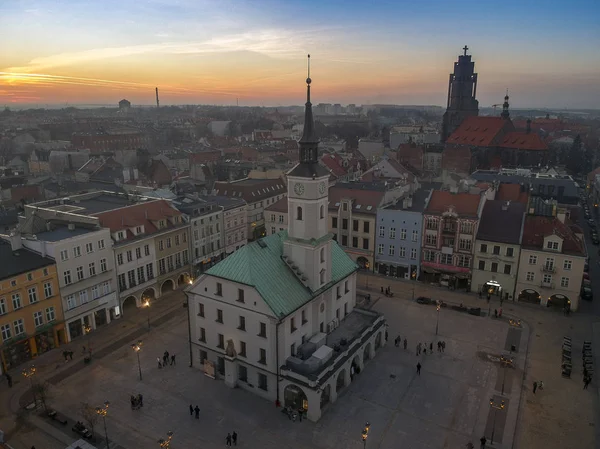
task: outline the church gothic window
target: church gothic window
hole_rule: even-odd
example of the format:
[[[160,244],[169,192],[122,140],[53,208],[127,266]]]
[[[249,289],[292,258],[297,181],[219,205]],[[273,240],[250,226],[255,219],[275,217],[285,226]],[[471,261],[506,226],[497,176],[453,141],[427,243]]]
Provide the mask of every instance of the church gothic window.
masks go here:
[[[301,220],[303,219],[302,216],[303,210],[302,212],[302,207],[298,206],[297,209],[297,220]]]
[[[324,207],[322,204],[320,207],[320,219],[323,219],[324,217]]]
[[[321,263],[324,263],[325,261],[325,249],[323,248],[321,248],[320,253],[320,259]]]

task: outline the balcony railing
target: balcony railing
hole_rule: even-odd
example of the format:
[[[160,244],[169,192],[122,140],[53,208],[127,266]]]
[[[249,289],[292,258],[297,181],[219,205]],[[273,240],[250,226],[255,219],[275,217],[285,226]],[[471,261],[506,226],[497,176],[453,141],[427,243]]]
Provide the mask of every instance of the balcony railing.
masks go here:
[[[555,288],[555,284],[552,282],[544,282],[542,281],[540,285],[541,288],[553,289]]]
[[[556,267],[553,265],[542,265],[541,270],[542,272],[547,273],[556,273]]]

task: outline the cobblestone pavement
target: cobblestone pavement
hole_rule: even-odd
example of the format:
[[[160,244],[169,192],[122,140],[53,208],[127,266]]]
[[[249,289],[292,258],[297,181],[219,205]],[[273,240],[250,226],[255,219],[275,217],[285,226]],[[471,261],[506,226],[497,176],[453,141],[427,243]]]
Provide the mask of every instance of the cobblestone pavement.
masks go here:
[[[390,324],[390,343],[330,408],[319,423],[292,423],[271,404],[241,390],[232,390],[187,366],[187,323],[180,293],[153,310],[158,316],[174,317],[145,336],[142,356],[143,382],[137,380],[137,363],[128,344],[121,345],[89,366],[68,370],[60,358],[46,363],[35,362],[47,376],[56,377],[53,393],[56,408],[76,418],[81,400],[100,405],[105,400],[112,401],[108,423],[109,437],[128,449],[153,446],[170,429],[176,432],[172,447],[213,446],[222,444],[227,432],[235,429],[240,435],[240,445],[274,447],[290,440],[290,447],[338,447],[361,448],[360,432],[366,419],[372,423],[368,444],[382,448],[397,447],[397,442],[410,441],[413,448],[462,447],[471,439],[475,444],[490,422],[489,395],[496,397],[501,370],[481,355],[501,352],[506,343],[506,323],[488,318],[480,318],[449,311],[440,317],[440,333],[447,342],[446,354],[425,357],[421,378],[415,378],[415,352],[398,350],[392,345],[396,333],[407,334],[410,340],[433,339],[435,307],[412,304],[413,284],[369,275],[368,289],[373,307],[384,312]],[[563,335],[571,335],[576,349],[584,339],[591,339],[590,318],[577,313],[567,318],[556,312],[527,305],[504,303],[504,314],[518,316],[530,324],[529,355],[521,354],[525,372],[509,372],[506,390],[512,415],[500,420],[502,447],[511,447],[510,422],[518,423],[515,448],[570,447],[594,447],[593,409],[597,394],[594,381],[587,392],[582,390],[580,363],[575,363],[572,379],[560,377],[560,345]],[[125,326],[125,318],[116,326],[96,331],[93,344],[98,350],[107,349],[145,326],[145,311],[141,311]],[[15,449],[28,449],[31,444],[52,449],[58,448],[65,437],[48,430],[41,434],[25,424],[12,434]],[[415,283],[414,296],[428,296],[486,309],[487,302],[471,295]],[[19,378],[11,391],[1,384],[3,422],[14,424],[14,416],[5,413],[9,405],[15,411],[26,386]],[[166,348],[178,353],[178,366],[157,370],[155,358]],[[144,393],[145,409],[132,412],[127,398],[134,392]],[[190,401],[202,408],[200,421],[190,419],[187,409]],[[380,285],[393,287],[394,298],[380,298]],[[532,395],[531,386],[534,379],[544,381],[545,389]],[[518,400],[523,374],[525,378],[522,401]],[[365,276],[360,276],[359,288],[366,289]],[[57,374],[64,371],[69,377],[59,382]],[[45,446],[35,442],[45,437],[49,440]],[[492,300],[489,310],[500,306]]]
[[[434,307],[423,306],[410,302],[382,299],[373,307],[388,316],[390,341],[399,333],[408,338],[410,345],[407,351],[388,344],[328,409],[319,423],[292,422],[270,403],[242,390],[227,388],[222,382],[207,378],[196,368],[188,368],[187,323],[185,316],[177,316],[143,339],[143,348],[140,354],[142,377],[140,382],[136,356],[127,344],[101,360],[55,385],[53,406],[66,415],[75,418],[82,400],[97,406],[108,400],[111,404],[107,421],[109,437],[125,448],[151,447],[171,429],[174,433],[172,447],[220,447],[227,433],[236,430],[240,437],[240,446],[270,448],[346,447],[360,449],[362,445],[360,434],[365,421],[372,423],[368,446],[386,449],[398,447],[399,442],[410,443],[410,448],[460,448],[470,441],[476,442],[485,431],[489,411],[488,398],[493,394],[499,371],[492,359],[502,353],[505,346],[508,326],[504,321],[486,319],[448,310],[440,317],[439,335],[447,344],[445,353],[416,356],[413,349],[417,341],[434,342],[436,312]],[[502,442],[502,447],[510,447],[512,432],[506,422],[507,415],[498,419],[495,439]],[[166,349],[177,355],[178,365],[157,369],[156,360]],[[144,408],[133,411],[129,406],[129,396],[138,393],[144,394]],[[202,408],[199,421],[189,416],[188,407],[190,403]],[[420,377],[414,368],[419,360],[423,367]]]
[[[533,305],[514,303],[506,301],[502,304],[503,314],[517,317],[527,322],[531,332],[523,387],[524,393],[519,410],[515,447],[525,449],[545,449],[579,447],[591,448],[600,443],[600,439],[596,440],[595,434],[600,427],[598,418],[600,392],[597,375],[587,390],[583,390],[582,371],[580,352],[584,340],[592,340],[592,323],[599,323],[598,316],[581,313],[575,313],[566,318],[561,312]],[[476,294],[454,291],[417,282],[395,281],[387,277],[361,274],[357,285],[365,292],[372,295],[372,302],[377,300],[381,286],[393,288],[394,298],[400,301],[412,299],[414,285],[414,297],[425,296],[489,310],[493,313],[494,308],[500,308],[500,302],[494,297],[489,305],[485,299],[478,299]],[[561,349],[563,336],[570,336],[573,341],[573,373],[569,380],[561,376]],[[532,393],[533,381],[544,381],[544,390]],[[594,350],[596,354],[600,346],[595,345]]]
[[[38,357],[29,364],[25,364],[16,368],[10,372],[13,379],[13,388],[8,388],[5,377],[0,377],[0,428],[5,434],[5,440],[9,440],[15,449],[30,448],[32,444],[50,449],[56,444],[64,448],[61,434],[54,435],[39,431],[36,426],[20,418],[22,406],[30,403],[32,397],[29,390],[29,384],[20,376],[21,369],[34,364],[37,370],[35,378],[38,382],[43,379],[54,383],[75,373],[88,368],[83,363],[82,345],[88,346],[90,339],[81,338]],[[156,327],[174,315],[184,316],[185,310],[182,305],[185,297],[181,290],[165,294],[148,309],[125,309],[123,318],[114,321],[106,326],[99,327],[91,336],[91,345],[93,349],[93,363],[115,349],[115,345],[122,346],[123,337],[154,332]],[[63,350],[69,350],[74,352],[73,360],[66,362],[62,355]],[[48,440],[47,445],[31,443],[30,441],[44,441]],[[152,327],[148,329],[148,317],[150,319]]]

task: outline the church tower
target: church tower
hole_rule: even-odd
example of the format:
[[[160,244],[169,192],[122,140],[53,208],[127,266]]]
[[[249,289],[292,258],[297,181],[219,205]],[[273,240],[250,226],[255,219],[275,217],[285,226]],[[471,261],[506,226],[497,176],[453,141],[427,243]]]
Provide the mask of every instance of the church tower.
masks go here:
[[[331,276],[332,235],[328,230],[328,188],[329,172],[318,163],[318,151],[319,141],[315,134],[315,127],[310,96],[311,83],[310,72],[310,54],[308,56],[307,99],[305,105],[305,114],[303,134],[298,143],[299,151],[299,163],[287,174],[288,188],[288,238],[284,243],[284,256],[290,268],[296,266],[295,272],[302,280],[305,285],[313,291],[318,290],[330,282]]]
[[[459,55],[458,62],[454,62],[454,73],[449,74],[449,79],[447,105],[446,111],[443,117],[442,132],[442,142],[445,142],[448,137],[454,132],[466,117],[471,116],[477,116],[479,112],[478,107],[478,102],[476,99],[477,75],[474,71],[474,67],[475,63],[471,61],[471,55],[467,55],[468,47],[463,47],[464,55]]]

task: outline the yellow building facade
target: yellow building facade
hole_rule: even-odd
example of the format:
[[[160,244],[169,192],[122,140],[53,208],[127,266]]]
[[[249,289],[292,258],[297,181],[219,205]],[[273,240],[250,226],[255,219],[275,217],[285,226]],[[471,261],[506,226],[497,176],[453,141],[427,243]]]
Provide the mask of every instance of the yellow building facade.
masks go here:
[[[13,249],[9,243],[0,241],[0,354],[3,373],[33,359],[39,355],[55,348],[66,342],[62,305],[57,276],[56,266],[53,260],[20,247]]]

